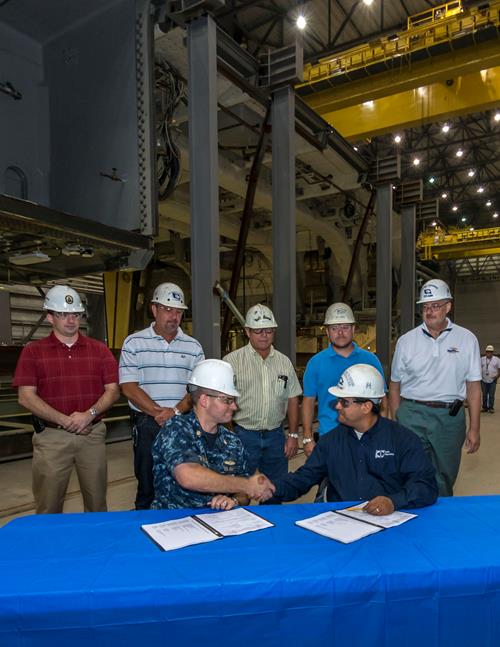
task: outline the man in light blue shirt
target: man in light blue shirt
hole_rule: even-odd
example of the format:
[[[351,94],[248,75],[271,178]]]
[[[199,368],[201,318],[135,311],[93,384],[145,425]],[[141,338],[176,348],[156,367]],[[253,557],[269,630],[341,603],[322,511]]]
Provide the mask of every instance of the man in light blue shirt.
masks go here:
[[[324,323],[329,341],[329,346],[312,357],[307,364],[303,382],[303,400],[302,407],[303,439],[304,452],[309,457],[316,444],[313,436],[312,427],[314,416],[314,403],[318,401],[319,436],[324,435],[337,426],[337,412],[335,408],[336,399],[327,391],[330,386],[337,383],[344,371],[349,367],[355,364],[367,364],[373,366],[383,375],[383,370],[380,362],[376,355],[357,346],[353,340],[355,328],[355,320],[352,310],[346,303],[334,303],[327,310]]]

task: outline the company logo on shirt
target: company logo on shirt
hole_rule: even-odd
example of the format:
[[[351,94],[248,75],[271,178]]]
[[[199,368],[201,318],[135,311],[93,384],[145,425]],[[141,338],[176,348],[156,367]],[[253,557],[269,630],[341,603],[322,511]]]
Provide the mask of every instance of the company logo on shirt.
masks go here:
[[[451,347],[447,349],[447,352],[452,353],[458,353],[459,351],[459,349],[455,347]]]
[[[384,450],[378,449],[380,450],[375,450],[375,458],[382,458],[390,456],[394,456],[395,454],[389,450]]]

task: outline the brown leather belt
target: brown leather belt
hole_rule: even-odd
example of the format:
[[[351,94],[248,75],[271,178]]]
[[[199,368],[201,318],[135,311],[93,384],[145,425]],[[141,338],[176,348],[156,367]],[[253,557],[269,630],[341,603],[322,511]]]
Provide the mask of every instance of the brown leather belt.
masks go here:
[[[433,408],[442,408],[449,409],[452,407],[453,403],[441,401],[424,401],[402,397],[402,401],[403,400]]]

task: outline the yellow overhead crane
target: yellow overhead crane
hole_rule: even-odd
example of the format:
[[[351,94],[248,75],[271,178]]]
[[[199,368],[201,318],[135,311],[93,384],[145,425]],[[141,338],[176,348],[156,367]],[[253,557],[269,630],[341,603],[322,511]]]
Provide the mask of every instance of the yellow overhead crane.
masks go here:
[[[432,260],[436,261],[453,260],[485,256],[500,255],[500,226],[474,230],[450,228],[446,231],[437,226],[431,230],[426,230],[419,235],[417,242],[417,248],[420,252],[422,260]]]
[[[304,97],[305,101],[345,137],[353,139],[390,131],[398,124],[407,127],[426,121],[439,119],[442,115],[462,114],[476,110],[492,108],[500,102],[500,49],[498,41],[498,30],[500,26],[500,0],[492,0],[481,5],[464,9],[460,0],[455,0],[433,8],[409,18],[406,30],[369,42],[320,60],[317,64],[304,66],[304,81],[297,88],[308,86],[314,93]]]

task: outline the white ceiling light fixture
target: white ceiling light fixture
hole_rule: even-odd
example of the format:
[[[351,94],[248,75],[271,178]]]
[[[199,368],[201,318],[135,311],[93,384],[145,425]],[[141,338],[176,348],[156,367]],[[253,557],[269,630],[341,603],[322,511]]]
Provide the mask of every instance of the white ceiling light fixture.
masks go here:
[[[458,210],[458,206],[454,205],[452,208],[452,211],[456,212]]]
[[[446,122],[442,127],[441,129],[444,134],[448,133],[450,129],[450,127]]]
[[[373,109],[374,105],[374,101],[372,100],[368,100],[370,101],[363,102],[363,104],[362,105],[367,108]]]
[[[470,231],[474,231],[474,227],[471,226],[469,229]]]
[[[462,157],[464,153],[462,149],[460,147],[456,152],[456,154],[455,152],[456,157]]]
[[[299,30],[304,30],[307,24],[307,21],[304,15],[303,14],[299,14],[296,21],[296,25]]]
[[[416,156],[413,160],[413,164],[414,166],[418,166],[420,163],[420,159],[417,157]]]
[[[496,114],[495,112],[494,119],[496,122],[500,122],[500,112],[497,112]]]
[[[442,200],[443,199],[447,199],[448,198],[448,194],[445,192],[444,191],[441,195]]]
[[[462,220],[460,221],[465,223],[467,219],[465,218],[467,217],[463,217],[460,219]]]
[[[367,6],[371,6],[373,4],[373,0],[363,0],[363,3]]]
[[[432,184],[434,184],[435,180],[435,178],[431,176],[429,179],[429,183]]]
[[[491,207],[492,204],[491,200],[489,200],[485,203],[486,207]]]
[[[472,178],[475,174],[475,170],[474,169],[470,169],[468,172],[468,176]]]
[[[484,187],[480,186],[479,186],[476,191],[478,192],[476,193],[483,193],[484,191]]]
[[[431,226],[435,227],[437,226],[437,222],[436,221],[432,221],[431,224]]]
[[[496,219],[497,217],[498,219],[498,213],[496,212],[492,214],[492,217]]]
[[[401,135],[397,134],[394,137],[394,142],[397,144],[401,143],[402,139]]]
[[[34,251],[25,253],[15,254],[9,258],[9,263],[16,265],[23,266],[30,265],[47,262],[51,261],[51,257],[39,250]]]

